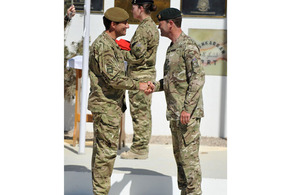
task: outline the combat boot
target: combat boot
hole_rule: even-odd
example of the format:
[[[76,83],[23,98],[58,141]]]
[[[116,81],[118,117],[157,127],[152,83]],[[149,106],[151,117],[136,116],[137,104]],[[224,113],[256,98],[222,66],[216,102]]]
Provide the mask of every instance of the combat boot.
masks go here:
[[[148,154],[147,153],[145,154],[137,154],[133,152],[130,150],[129,151],[121,153],[120,157],[123,159],[146,159],[148,158]]]

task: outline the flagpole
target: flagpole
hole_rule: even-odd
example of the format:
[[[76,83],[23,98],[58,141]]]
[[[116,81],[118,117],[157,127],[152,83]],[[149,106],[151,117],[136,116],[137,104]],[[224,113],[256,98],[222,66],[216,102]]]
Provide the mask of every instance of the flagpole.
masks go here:
[[[87,96],[88,90],[87,92],[88,87],[87,86],[88,76],[88,72],[89,52],[89,45],[90,25],[90,8],[91,0],[85,0],[84,11],[84,28],[83,35],[84,39],[83,46],[83,56],[82,77],[82,83],[81,98],[80,119],[80,128],[79,145],[79,149],[78,153],[80,154],[84,154],[85,146],[86,125],[86,121],[87,101]]]

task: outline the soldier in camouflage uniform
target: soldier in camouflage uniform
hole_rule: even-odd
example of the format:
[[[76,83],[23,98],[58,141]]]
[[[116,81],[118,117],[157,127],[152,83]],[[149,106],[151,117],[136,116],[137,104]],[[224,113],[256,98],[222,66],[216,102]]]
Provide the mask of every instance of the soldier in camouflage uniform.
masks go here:
[[[132,0],[132,9],[133,17],[141,22],[140,23],[134,35],[131,40],[131,51],[124,51],[125,55],[124,54],[125,59],[128,63],[128,76],[133,79],[136,79],[142,82],[145,82],[155,80],[156,76],[156,71],[155,66],[157,49],[159,42],[159,33],[156,25],[151,16],[151,11],[155,11],[156,7],[153,0]],[[151,105],[152,95],[146,95],[144,92],[136,90],[137,91],[128,91],[130,106],[130,111],[132,119],[134,133],[132,143],[130,150],[121,154],[121,158],[128,159],[144,159],[148,158],[149,147],[149,143],[151,135],[152,120],[151,119]]]
[[[170,122],[170,126],[172,135],[173,149],[175,159],[177,164],[178,178],[178,186],[182,194],[197,195],[202,194],[201,187],[201,171],[199,158],[200,136],[200,119],[204,116],[203,109],[202,90],[205,80],[205,75],[203,67],[200,62],[200,49],[194,40],[181,31],[181,25],[182,18],[180,10],[173,8],[168,8],[161,11],[157,16],[159,20],[159,28],[161,32],[161,36],[165,36],[172,40],[170,45],[167,50],[166,58],[164,66],[164,78],[150,86],[156,91],[164,91],[167,103],[167,118]]]
[[[91,89],[89,96],[88,109],[92,112],[93,116],[94,138],[93,143],[92,166],[92,171],[93,191],[95,195],[104,195],[108,194],[110,187],[110,179],[112,172],[114,163],[117,153],[117,146],[119,135],[119,127],[122,113],[125,111],[126,107],[124,99],[125,97],[125,90],[144,90],[148,88],[147,83],[141,83],[125,76],[124,59],[121,50],[114,40],[118,37],[126,34],[126,30],[129,26],[127,20],[129,17],[128,13],[123,9],[115,7],[107,10],[104,15],[103,20],[106,29],[93,43],[91,47],[89,61],[89,73],[91,84]]]

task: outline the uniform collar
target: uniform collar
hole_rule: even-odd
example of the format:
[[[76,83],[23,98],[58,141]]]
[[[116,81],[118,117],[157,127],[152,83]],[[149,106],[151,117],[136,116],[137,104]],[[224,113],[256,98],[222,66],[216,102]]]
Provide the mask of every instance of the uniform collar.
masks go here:
[[[120,47],[118,45],[112,37],[110,37],[105,31],[102,33],[104,37],[105,38],[113,45],[117,47]]]
[[[178,38],[176,39],[175,43],[171,42],[170,46],[177,45],[180,43],[181,43],[181,41],[185,35],[186,34],[182,31]]]
[[[141,21],[140,25],[145,23],[151,20],[152,20],[151,16],[146,17],[144,20]]]

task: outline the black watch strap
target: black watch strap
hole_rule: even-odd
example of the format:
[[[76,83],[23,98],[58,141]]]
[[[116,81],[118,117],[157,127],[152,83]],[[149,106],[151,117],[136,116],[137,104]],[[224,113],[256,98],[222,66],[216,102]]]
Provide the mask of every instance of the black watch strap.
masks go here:
[[[65,21],[69,22],[71,20],[68,16],[67,13],[64,18]]]

